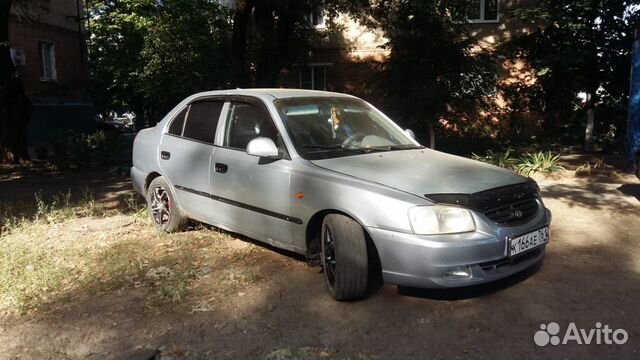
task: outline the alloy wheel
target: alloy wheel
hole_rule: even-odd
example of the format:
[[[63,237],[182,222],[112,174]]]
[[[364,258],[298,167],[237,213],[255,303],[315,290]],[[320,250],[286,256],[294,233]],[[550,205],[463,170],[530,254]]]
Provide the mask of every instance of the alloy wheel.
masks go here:
[[[323,260],[324,268],[329,285],[333,286],[335,283],[336,266],[335,247],[335,243],[330,230],[328,227],[325,230],[323,238]]]
[[[157,225],[162,226],[167,223],[168,223],[171,217],[171,201],[168,193],[164,188],[160,187],[156,187],[153,192],[153,196],[151,200],[151,209],[152,215],[154,220]]]

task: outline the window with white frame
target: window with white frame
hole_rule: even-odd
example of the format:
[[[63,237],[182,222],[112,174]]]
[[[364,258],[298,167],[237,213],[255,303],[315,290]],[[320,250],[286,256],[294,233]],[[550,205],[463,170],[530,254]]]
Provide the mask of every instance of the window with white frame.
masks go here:
[[[485,22],[497,22],[499,19],[499,0],[466,0],[465,3],[466,16],[466,20],[470,22],[476,22],[480,23]]]
[[[57,78],[56,74],[55,59],[55,48],[54,44],[46,42],[38,42],[39,51],[40,59],[40,76],[41,80],[46,81],[56,80]]]
[[[301,89],[326,90],[326,77],[327,65],[311,65],[309,66],[299,68],[299,86]]]
[[[324,7],[322,6],[317,6],[312,10],[308,16],[309,22],[312,27],[317,28],[324,28],[326,27],[325,20],[325,14]]]

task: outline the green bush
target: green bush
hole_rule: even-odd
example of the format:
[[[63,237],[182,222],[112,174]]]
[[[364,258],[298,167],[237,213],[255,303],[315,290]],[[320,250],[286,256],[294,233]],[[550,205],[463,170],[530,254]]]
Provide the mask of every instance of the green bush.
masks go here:
[[[472,159],[480,161],[501,167],[509,169],[513,169],[517,162],[516,158],[512,156],[512,149],[508,149],[503,152],[498,151],[488,150],[484,156],[478,155],[472,152]]]
[[[58,135],[53,142],[53,152],[54,162],[61,167],[78,166],[88,167],[95,166],[112,165],[116,163],[119,159],[122,146],[117,134],[107,134],[102,129],[89,134],[75,132],[69,130]]]
[[[523,175],[528,176],[537,173],[549,174],[565,169],[559,163],[559,159],[560,155],[554,155],[550,152],[539,152],[527,154],[520,158],[514,169]]]

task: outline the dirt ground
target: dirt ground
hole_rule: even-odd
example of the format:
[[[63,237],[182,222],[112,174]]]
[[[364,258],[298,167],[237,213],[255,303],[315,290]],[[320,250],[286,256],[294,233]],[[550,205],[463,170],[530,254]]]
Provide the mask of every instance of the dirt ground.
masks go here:
[[[264,246],[239,236],[201,227],[175,235],[159,235],[147,223],[132,221],[130,216],[72,219],[42,230],[43,241],[51,241],[60,246],[91,243],[95,248],[136,251],[147,259],[142,274],[161,265],[169,267],[191,264],[192,278],[181,301],[155,301],[155,283],[133,278],[107,287],[88,287],[49,299],[45,309],[20,315],[10,312],[0,313],[0,359],[272,359],[408,359],[543,358],[566,359],[640,359],[640,220],[640,181],[627,175],[620,178],[570,178],[540,180],[544,201],[553,214],[551,239],[543,266],[492,285],[452,291],[411,290],[385,284],[376,295],[359,302],[335,302],[326,294],[321,273],[296,256]],[[6,200],[29,198],[39,187],[49,191],[92,183],[97,201],[112,202],[130,191],[125,176],[114,174],[32,174],[0,168],[0,196]],[[556,321],[563,330],[573,321],[578,328],[593,329],[597,322],[629,333],[625,345],[535,345],[533,338],[540,325]],[[155,257],[162,257],[164,262],[154,263]]]

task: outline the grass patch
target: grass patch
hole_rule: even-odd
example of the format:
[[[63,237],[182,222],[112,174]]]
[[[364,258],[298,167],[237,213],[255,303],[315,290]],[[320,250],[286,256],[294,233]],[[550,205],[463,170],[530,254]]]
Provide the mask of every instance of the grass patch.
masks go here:
[[[0,238],[0,307],[19,313],[45,311],[62,306],[79,298],[112,292],[125,288],[141,288],[148,293],[149,305],[183,301],[188,293],[189,286],[196,277],[198,251],[188,242],[182,241],[178,247],[173,235],[161,235],[150,224],[138,224],[130,215],[99,219],[85,219],[69,220],[54,226],[43,223],[33,223],[28,226],[23,226]],[[150,270],[158,268],[168,269],[167,274],[162,276],[149,276]],[[82,228],[87,220],[92,220],[88,228]],[[110,226],[104,231],[99,228],[106,223]]]
[[[60,299],[70,290],[95,289],[107,291],[133,281],[143,269],[144,250],[126,243],[106,244],[97,241],[105,233],[98,232],[92,233],[85,231],[81,223],[69,225],[68,221],[87,219],[81,222],[89,222],[93,219],[125,214],[130,216],[126,223],[142,224],[147,217],[147,210],[135,196],[128,197],[118,209],[108,210],[95,200],[92,192],[86,187],[79,198],[73,198],[71,192],[61,193],[46,199],[37,192],[32,203],[0,203],[0,289],[0,307],[9,308],[21,313],[37,310],[44,305]],[[78,227],[72,230],[66,227]]]
[[[216,294],[232,292],[250,287],[260,280],[258,272],[244,268],[259,258],[255,245],[238,240],[229,235],[206,226],[195,226],[190,232],[173,234],[160,233],[151,225],[145,206],[136,198],[129,198],[116,210],[106,210],[88,191],[75,200],[68,192],[46,199],[38,193],[31,204],[32,210],[26,211],[14,203],[2,208],[2,229],[0,235],[0,311],[18,314],[44,312],[68,306],[81,299],[104,296],[127,289],[140,292],[147,306],[161,306],[167,303],[179,303],[198,294],[210,299]]]
[[[49,224],[61,222],[65,220],[86,217],[101,217],[120,214],[131,214],[137,222],[148,217],[147,209],[140,197],[132,194],[126,197],[116,209],[108,209],[94,199],[93,192],[86,186],[81,192],[80,196],[74,198],[70,190],[65,193],[60,193],[45,199],[41,192],[34,193],[34,202],[0,202],[0,237],[12,231],[23,228],[34,224],[41,223]]]
[[[37,308],[37,304],[45,303],[54,295],[58,289],[64,288],[65,279],[69,279],[69,268],[56,260],[63,257],[67,254],[55,254],[48,248],[35,243],[39,237],[43,235],[41,231],[30,229],[28,232],[21,231],[20,236],[0,238],[0,303],[6,307],[10,307],[20,312],[24,312],[29,308]],[[23,224],[20,229],[28,229]]]

